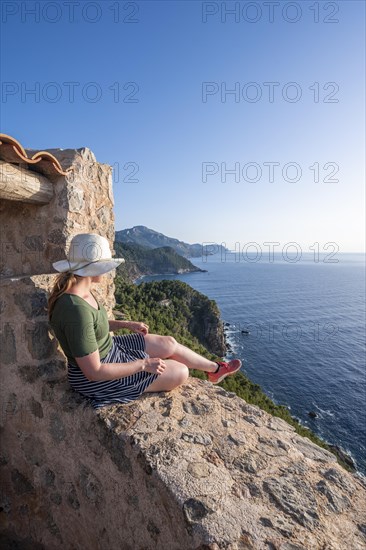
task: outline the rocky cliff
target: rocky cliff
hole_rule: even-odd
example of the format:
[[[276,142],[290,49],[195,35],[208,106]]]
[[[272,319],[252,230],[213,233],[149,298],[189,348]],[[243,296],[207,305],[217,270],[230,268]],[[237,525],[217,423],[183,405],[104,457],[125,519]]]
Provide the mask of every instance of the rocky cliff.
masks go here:
[[[183,344],[187,338],[192,341],[192,337],[212,354],[222,357],[226,354],[226,340],[223,325],[220,319],[220,313],[216,302],[194,289],[184,282],[176,280],[162,280],[134,285],[127,283],[117,275],[115,279],[115,295],[118,307],[130,320],[140,320],[149,324],[151,331],[160,334],[174,334]]]
[[[191,307],[194,313],[191,318],[189,325],[189,331],[201,342],[203,346],[216,355],[221,358],[225,356],[227,351],[227,347],[223,324],[220,318],[220,314],[216,302],[201,294],[200,293],[199,299],[196,295],[192,296]]]

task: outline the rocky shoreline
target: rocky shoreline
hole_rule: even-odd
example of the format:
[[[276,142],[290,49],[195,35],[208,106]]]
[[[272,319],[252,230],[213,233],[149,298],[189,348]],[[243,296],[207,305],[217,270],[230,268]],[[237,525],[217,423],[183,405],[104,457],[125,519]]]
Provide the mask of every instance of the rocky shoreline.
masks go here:
[[[143,282],[143,278],[153,276],[162,277],[168,275],[173,275],[177,274],[177,275],[202,272],[202,273],[207,272],[207,270],[199,268],[195,266],[194,265],[194,269],[186,268],[188,269],[179,269],[175,271],[169,271],[161,273],[151,272],[144,272],[137,276],[135,275],[131,280],[132,284],[136,284],[139,282]]]

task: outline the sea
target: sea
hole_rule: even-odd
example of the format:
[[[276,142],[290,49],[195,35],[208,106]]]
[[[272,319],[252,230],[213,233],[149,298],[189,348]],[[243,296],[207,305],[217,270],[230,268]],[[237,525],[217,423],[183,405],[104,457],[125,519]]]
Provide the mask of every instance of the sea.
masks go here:
[[[198,291],[215,300],[220,310],[222,319],[226,326],[227,339],[231,347],[226,359],[237,357],[243,361],[242,372],[253,382],[259,384],[264,392],[276,403],[288,407],[290,414],[328,443],[339,447],[351,457],[360,473],[366,476],[366,400],[365,297],[365,254],[337,254],[336,258],[330,255],[302,254],[301,259],[274,253],[265,258],[224,252],[190,259],[193,264],[207,271],[173,275],[145,276],[135,283],[167,279],[182,280]],[[315,418],[309,416],[309,412],[317,413]]]

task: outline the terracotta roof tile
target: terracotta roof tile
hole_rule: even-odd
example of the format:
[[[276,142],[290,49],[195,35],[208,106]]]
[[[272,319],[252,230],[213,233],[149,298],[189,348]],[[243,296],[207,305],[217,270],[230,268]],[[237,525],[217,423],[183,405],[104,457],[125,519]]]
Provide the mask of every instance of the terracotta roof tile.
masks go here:
[[[28,157],[26,150],[22,146],[16,139],[5,134],[0,133],[0,159],[6,162],[17,164],[27,163],[29,169],[41,173],[50,179],[61,176],[66,176],[70,169],[64,171],[56,157],[47,151],[37,151],[32,157]]]

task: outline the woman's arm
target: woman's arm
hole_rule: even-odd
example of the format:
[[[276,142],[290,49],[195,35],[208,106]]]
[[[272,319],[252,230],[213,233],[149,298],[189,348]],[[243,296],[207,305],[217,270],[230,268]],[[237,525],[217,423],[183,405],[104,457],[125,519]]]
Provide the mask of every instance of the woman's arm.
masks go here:
[[[144,324],[146,323],[132,321],[112,320],[108,320],[109,326],[109,331],[113,331],[125,328],[134,332],[139,332],[143,334],[147,334],[149,329],[148,325]]]
[[[126,377],[141,371],[146,371],[152,373],[161,374],[165,369],[165,361],[159,358],[150,358],[140,359],[132,362],[124,363],[101,363],[100,360],[99,349],[94,352],[84,357],[75,357],[75,360],[85,376],[90,381],[100,381],[113,380]]]

